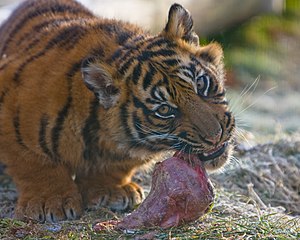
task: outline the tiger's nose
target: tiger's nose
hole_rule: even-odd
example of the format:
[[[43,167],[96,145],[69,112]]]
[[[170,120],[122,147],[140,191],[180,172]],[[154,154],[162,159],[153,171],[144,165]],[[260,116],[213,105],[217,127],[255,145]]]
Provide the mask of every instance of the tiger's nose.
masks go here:
[[[205,140],[209,142],[213,145],[217,145],[221,139],[222,135],[222,131],[223,133],[222,129],[219,129],[219,130],[216,134],[207,136],[205,139]]]

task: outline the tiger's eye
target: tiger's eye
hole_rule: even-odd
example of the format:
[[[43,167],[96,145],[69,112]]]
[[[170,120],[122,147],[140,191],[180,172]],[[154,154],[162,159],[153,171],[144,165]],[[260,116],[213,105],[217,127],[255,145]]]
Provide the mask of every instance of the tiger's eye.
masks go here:
[[[210,90],[211,86],[211,79],[207,74],[203,74],[205,75],[202,75],[198,77],[197,78],[197,84],[198,94],[202,95],[203,96],[208,96],[208,94]]]
[[[176,109],[175,109],[170,106],[166,104],[161,105],[157,110],[156,109],[155,115],[161,118],[167,119],[168,118],[174,118],[176,113]]]
[[[202,81],[204,80],[198,80],[197,83],[197,88],[200,90],[204,88],[205,86],[204,82]]]
[[[169,113],[170,109],[171,108],[167,105],[163,105],[158,109],[158,113],[162,115],[167,115]]]

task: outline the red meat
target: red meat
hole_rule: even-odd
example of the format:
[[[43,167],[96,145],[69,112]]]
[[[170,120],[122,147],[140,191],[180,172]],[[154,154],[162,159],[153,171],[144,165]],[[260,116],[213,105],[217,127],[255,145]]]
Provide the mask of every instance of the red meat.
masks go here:
[[[117,226],[118,228],[125,229],[138,229],[148,227],[158,226],[164,228],[174,227],[197,219],[205,213],[206,213],[212,203],[214,198],[213,187],[208,179],[207,174],[200,160],[195,156],[176,153],[175,156],[156,164],[153,174],[151,190],[149,194],[142,204],[134,211],[123,219]]]

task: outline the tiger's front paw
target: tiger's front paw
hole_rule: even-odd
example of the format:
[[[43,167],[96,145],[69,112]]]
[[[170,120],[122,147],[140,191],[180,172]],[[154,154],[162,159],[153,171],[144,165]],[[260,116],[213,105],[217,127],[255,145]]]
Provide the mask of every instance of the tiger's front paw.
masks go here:
[[[45,221],[54,223],[63,220],[73,220],[79,217],[82,213],[82,199],[80,193],[71,193],[64,195],[54,195],[47,198],[45,197],[39,197],[35,196],[31,197],[25,196],[21,196],[18,202],[15,212],[15,218],[20,219],[30,219],[41,222],[45,222]]]
[[[133,182],[128,184],[121,187],[113,186],[115,187],[106,187],[94,189],[90,189],[87,196],[83,196],[88,208],[107,207],[114,211],[127,211],[132,210],[135,206],[140,204],[144,198],[144,192],[142,188],[137,184]]]

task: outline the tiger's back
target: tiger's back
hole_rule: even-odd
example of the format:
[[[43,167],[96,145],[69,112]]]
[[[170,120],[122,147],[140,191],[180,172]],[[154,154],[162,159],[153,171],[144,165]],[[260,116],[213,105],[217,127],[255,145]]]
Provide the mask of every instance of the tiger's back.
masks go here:
[[[159,35],[151,36],[135,25],[114,20],[98,18],[80,4],[72,0],[30,0],[24,2],[0,28],[0,160],[5,163],[8,172],[13,178],[20,194],[15,212],[16,217],[21,218],[28,217],[42,222],[47,221],[54,222],[64,219],[74,219],[80,216],[84,207],[104,206],[116,210],[129,210],[143,200],[143,189],[131,180],[136,170],[167,150],[180,151],[197,156],[207,169],[216,169],[224,165],[230,157],[232,150],[232,137],[234,129],[234,117],[229,110],[225,96],[222,47],[215,43],[200,47],[197,35],[193,32],[193,22],[189,12],[177,3],[171,6],[166,26]]]

